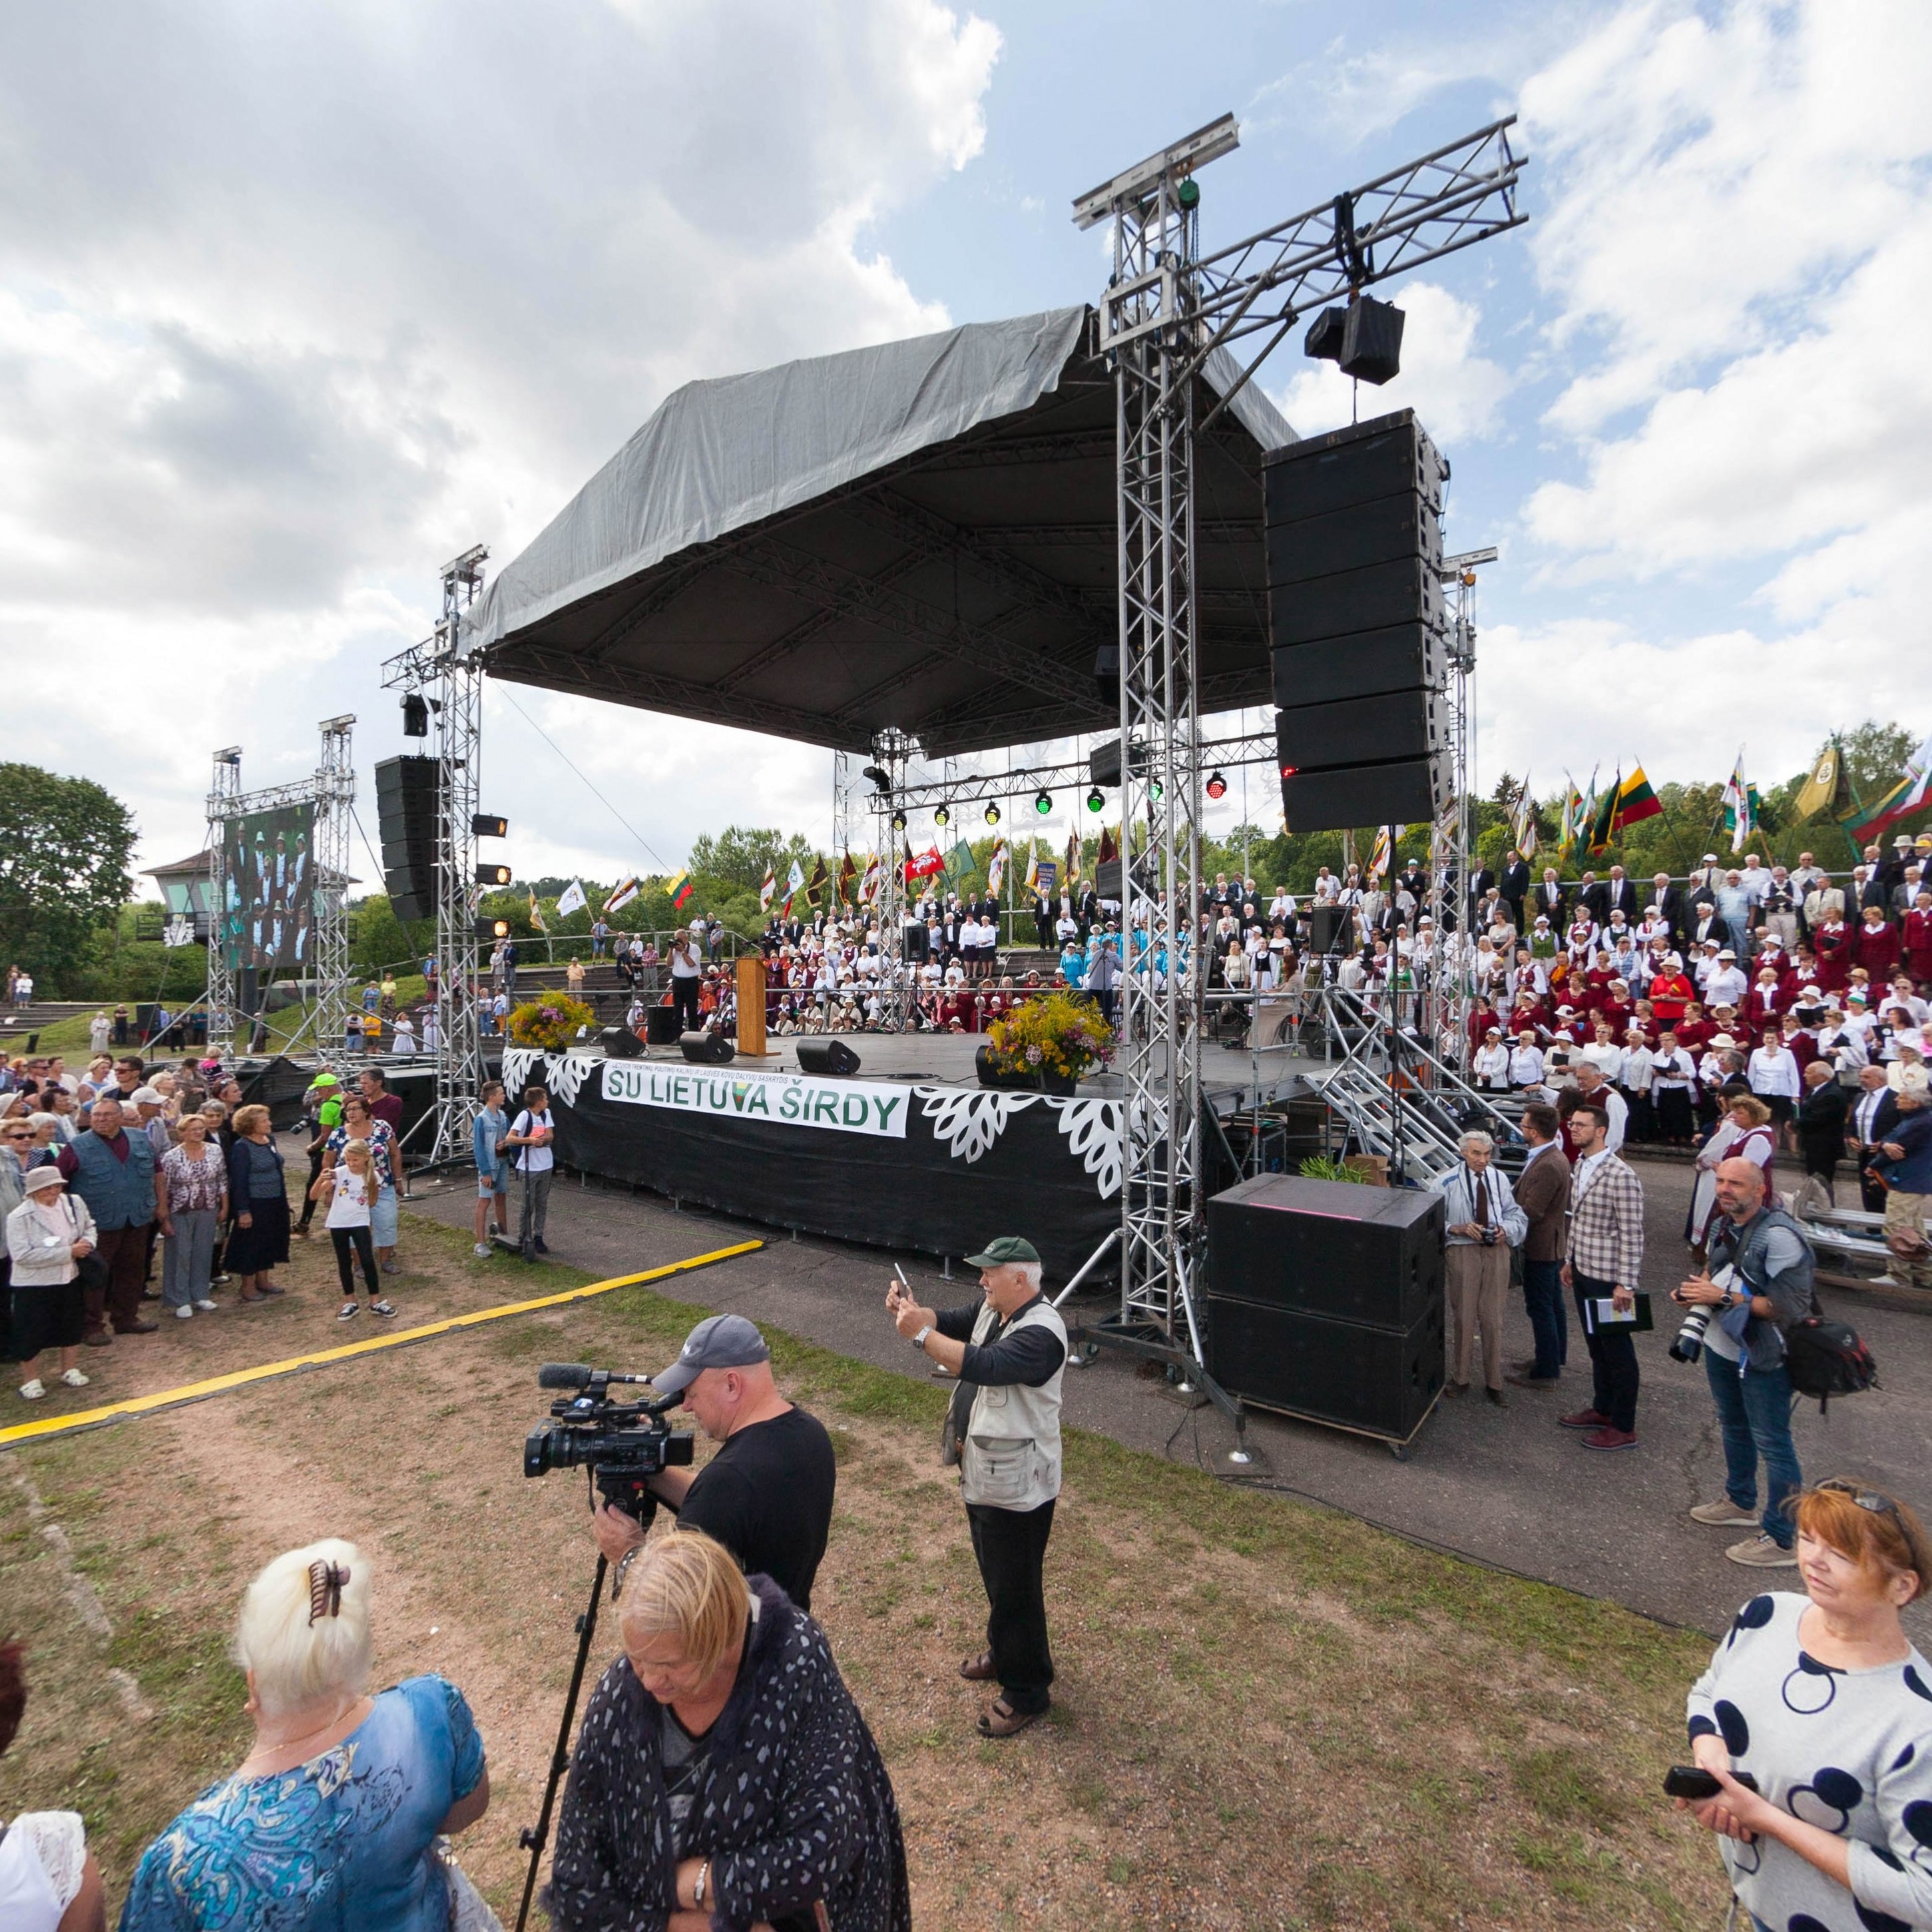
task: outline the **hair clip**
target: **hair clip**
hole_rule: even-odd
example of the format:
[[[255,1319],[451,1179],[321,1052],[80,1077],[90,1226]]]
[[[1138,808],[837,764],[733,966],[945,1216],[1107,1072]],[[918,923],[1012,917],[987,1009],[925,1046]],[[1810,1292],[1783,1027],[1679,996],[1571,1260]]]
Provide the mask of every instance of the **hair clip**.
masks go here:
[[[311,1628],[319,1616],[337,1617],[340,1616],[343,1591],[350,1580],[351,1571],[346,1566],[340,1566],[319,1559],[309,1565],[310,1597],[310,1606],[308,1622]]]

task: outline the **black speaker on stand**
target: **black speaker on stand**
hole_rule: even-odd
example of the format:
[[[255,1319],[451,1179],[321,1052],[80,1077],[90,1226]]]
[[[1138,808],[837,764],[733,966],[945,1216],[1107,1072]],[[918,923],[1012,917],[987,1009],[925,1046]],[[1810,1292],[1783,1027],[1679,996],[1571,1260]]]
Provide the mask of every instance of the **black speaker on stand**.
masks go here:
[[[838,1038],[818,1039],[801,1038],[795,1042],[796,1056],[800,1071],[818,1075],[848,1077],[857,1072],[861,1064],[860,1058],[854,1050]]]
[[[650,1046],[668,1046],[678,1043],[680,1038],[678,1010],[674,1006],[656,1003],[645,1009],[646,1042]]]
[[[634,1059],[644,1057],[645,1043],[628,1028],[620,1026],[604,1027],[598,1036],[607,1059]]]
[[[722,1065],[730,1064],[735,1058],[735,1044],[724,1035],[701,1031],[688,1031],[680,1034],[678,1042],[685,1060],[694,1064]]]

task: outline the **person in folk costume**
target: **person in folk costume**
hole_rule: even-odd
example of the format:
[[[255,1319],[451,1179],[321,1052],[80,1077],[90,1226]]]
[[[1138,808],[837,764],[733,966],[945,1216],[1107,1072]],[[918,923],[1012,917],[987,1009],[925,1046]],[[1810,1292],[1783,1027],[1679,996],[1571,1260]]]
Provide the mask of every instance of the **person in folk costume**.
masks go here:
[[[1853,962],[1852,929],[1845,920],[1841,906],[1834,905],[1822,922],[1812,926],[1810,944],[1816,962],[1818,983],[1826,992],[1842,992],[1846,986]]]
[[[1853,933],[1851,947],[1852,961],[1856,966],[1864,968],[1871,982],[1888,982],[1898,968],[1901,949],[1899,931],[1889,922],[1882,905],[1868,904],[1862,910],[1862,924]]]
[[[1902,938],[1904,969],[1922,992],[1932,992],[1932,890],[1922,885],[1915,895],[1913,908],[1904,915]]]
[[[1738,1159],[1750,1160],[1762,1169],[1766,1200],[1777,1198],[1772,1190],[1772,1173],[1777,1144],[1768,1106],[1755,1095],[1747,1092],[1732,1094],[1722,1119],[1696,1155],[1696,1180],[1686,1226],[1686,1239],[1701,1267],[1710,1232],[1720,1213],[1717,1200],[1715,1171],[1723,1160]]]
[[[1580,907],[1578,916],[1568,926],[1565,937],[1566,951],[1573,970],[1580,973],[1586,968],[1598,946],[1599,933],[1594,921]]]
[[[1544,962],[1554,961],[1559,950],[1559,943],[1556,932],[1549,917],[1544,915],[1538,915],[1528,936],[1527,944],[1532,957]]]

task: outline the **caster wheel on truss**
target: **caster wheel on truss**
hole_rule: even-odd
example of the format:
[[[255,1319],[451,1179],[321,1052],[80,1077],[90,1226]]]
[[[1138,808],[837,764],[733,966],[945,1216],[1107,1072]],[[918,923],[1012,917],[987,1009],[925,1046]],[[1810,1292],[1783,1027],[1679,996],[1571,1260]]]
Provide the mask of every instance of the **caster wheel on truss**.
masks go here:
[[[1391,1442],[1388,1445],[1394,1460],[1400,1462],[1406,1462],[1408,1459],[1408,1450],[1406,1445],[1401,1443]]]

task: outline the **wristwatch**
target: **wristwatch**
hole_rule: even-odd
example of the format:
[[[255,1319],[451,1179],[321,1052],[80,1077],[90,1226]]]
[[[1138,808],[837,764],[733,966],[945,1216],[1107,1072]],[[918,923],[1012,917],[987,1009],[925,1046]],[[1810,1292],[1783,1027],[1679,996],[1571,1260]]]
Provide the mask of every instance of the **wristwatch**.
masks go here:
[[[912,1346],[918,1351],[923,1353],[926,1340],[933,1331],[932,1325],[927,1324],[922,1327],[916,1336],[912,1338]]]

